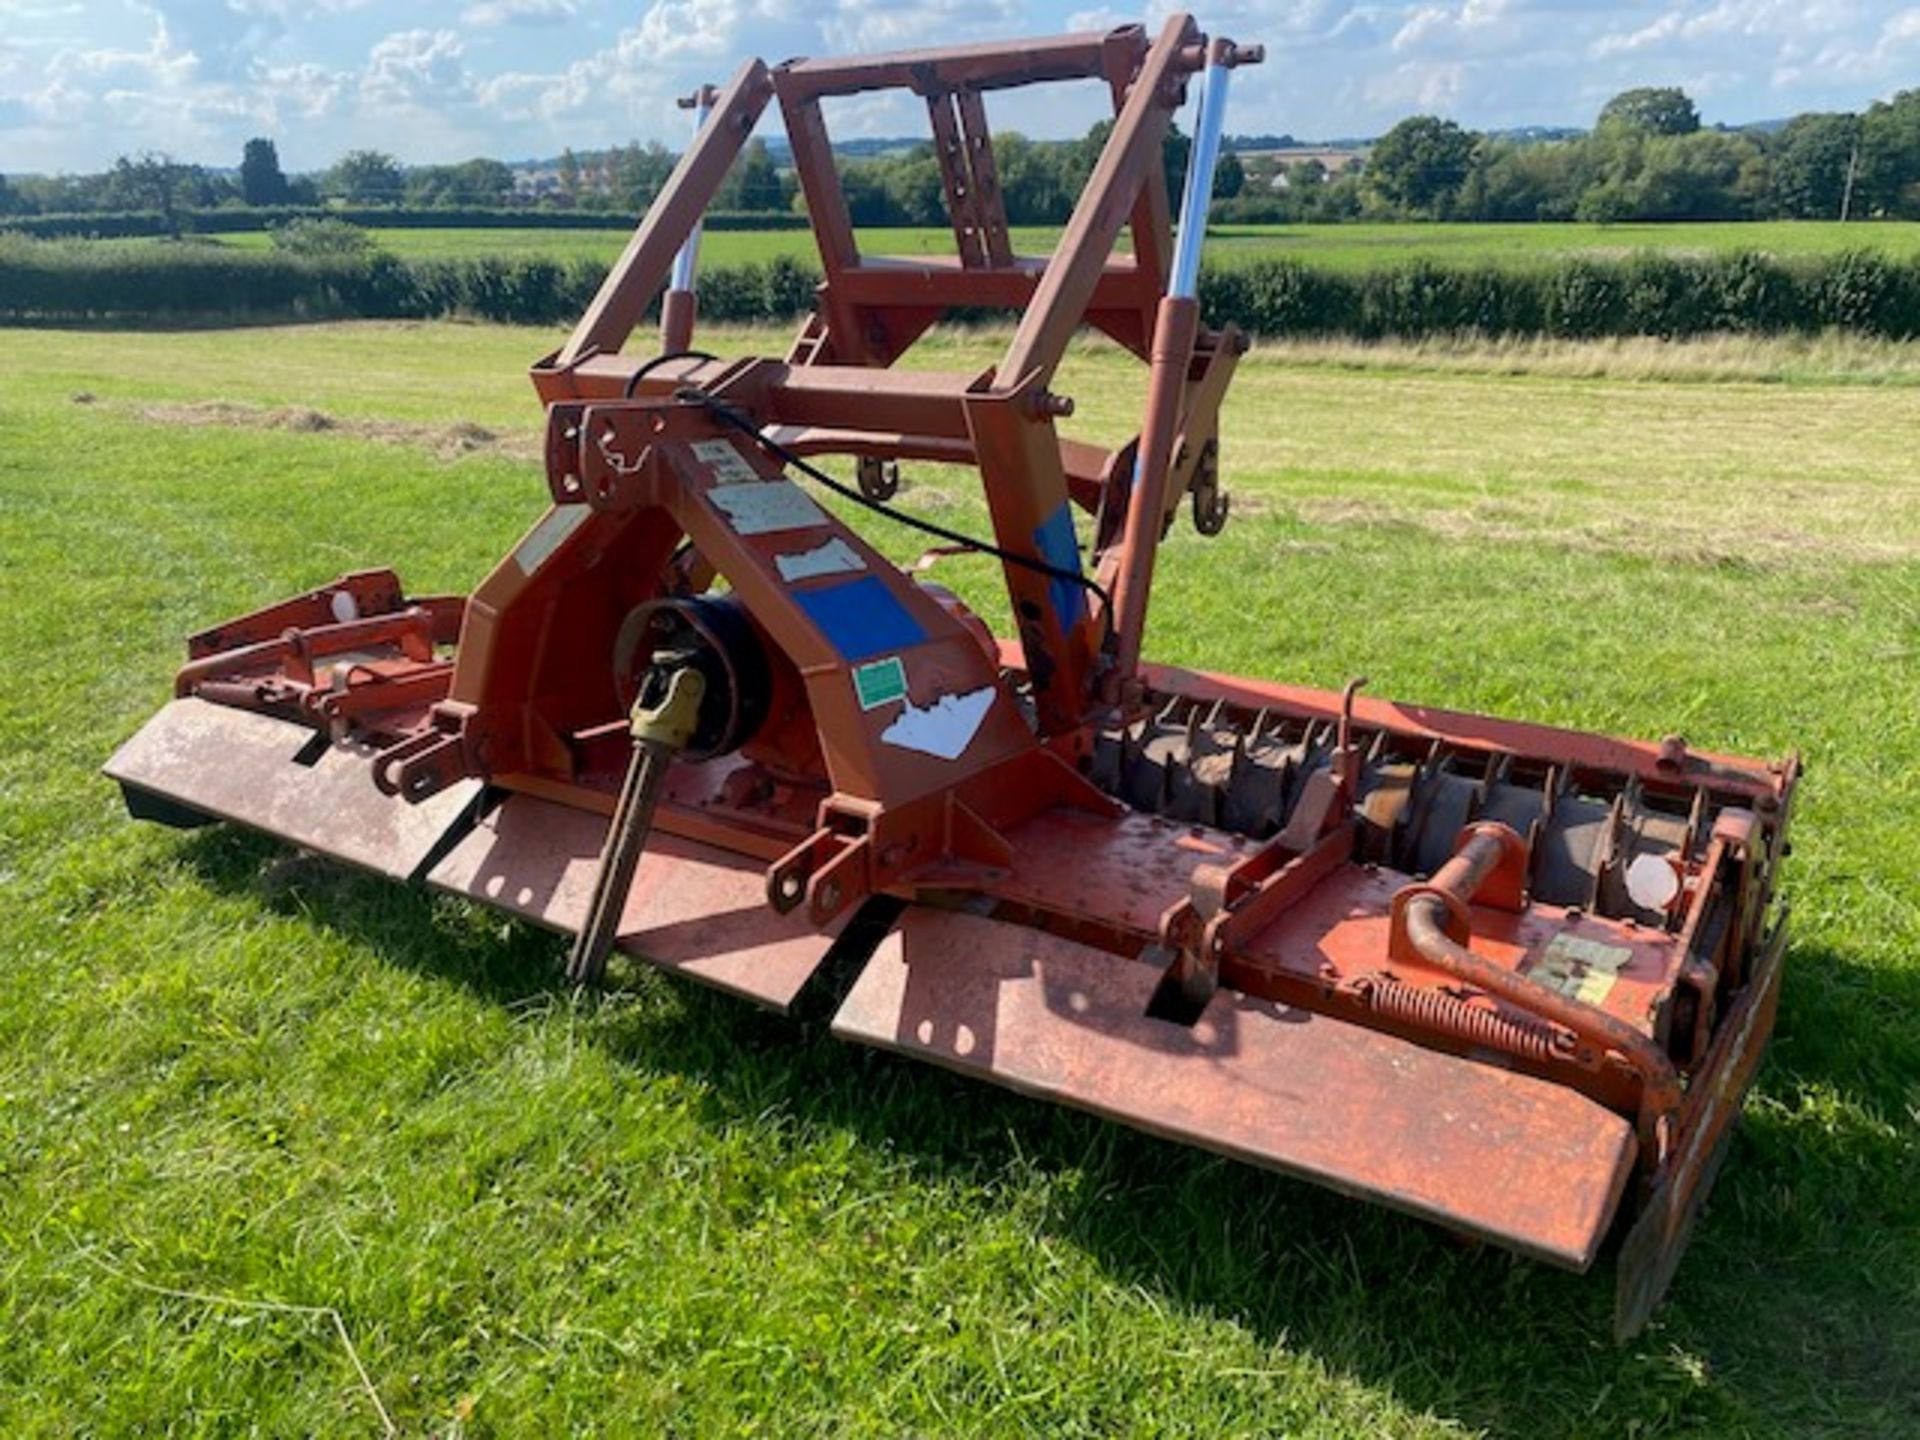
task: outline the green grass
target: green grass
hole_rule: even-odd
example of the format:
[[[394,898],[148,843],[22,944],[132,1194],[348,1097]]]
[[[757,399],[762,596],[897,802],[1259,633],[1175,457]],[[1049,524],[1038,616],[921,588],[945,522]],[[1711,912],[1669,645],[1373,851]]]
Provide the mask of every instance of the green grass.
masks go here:
[[[1753,250],[1784,256],[1821,255],[1852,248],[1875,249],[1900,258],[1920,254],[1920,223],[1753,222],[1595,225],[1568,223],[1524,224],[1370,224],[1274,226],[1215,225],[1208,244],[1209,259],[1222,265],[1285,257],[1339,269],[1358,269],[1419,258],[1441,262],[1523,264],[1576,254],[1605,257],[1646,249],[1706,252]],[[604,230],[477,228],[375,230],[378,243],[402,257],[444,259],[483,256],[543,256],[611,261],[624,245],[632,227],[615,224]],[[703,263],[727,265],[786,255],[818,262],[812,234],[803,231],[716,231],[703,237]],[[874,254],[952,254],[952,233],[941,227],[862,230],[860,243]],[[1021,253],[1048,254],[1059,232],[1050,227],[1016,227],[1013,239]],[[257,232],[216,235],[221,242],[249,248],[267,246],[271,237]]]
[[[1356,269],[1417,259],[1446,263],[1524,264],[1569,256],[1616,257],[1642,250],[1712,253],[1753,250],[1785,257],[1830,254],[1849,249],[1874,249],[1900,258],[1920,254],[1920,224],[1898,222],[1842,225],[1836,222],[1771,221],[1736,223],[1632,223],[1608,225],[1574,223],[1504,224],[1377,224],[1277,226],[1214,226],[1206,252],[1218,264],[1270,258],[1291,258],[1335,268]]]
[[[1709,1213],[1655,1327],[1626,1350],[1609,1345],[1610,1275],[1564,1276],[1306,1187],[834,1042],[644,971],[598,999],[565,990],[559,941],[492,914],[354,876],[244,835],[131,825],[96,767],[163,699],[186,631],[362,565],[393,562],[418,590],[469,586],[540,508],[538,474],[499,446],[448,463],[407,442],[458,419],[533,433],[538,418],[521,370],[553,337],[484,327],[359,325],[177,335],[17,331],[0,354],[0,1079],[0,1433],[368,1434],[377,1420],[329,1320],[159,1292],[333,1308],[404,1433],[1722,1436],[1920,1434],[1920,504],[1912,456],[1920,394],[1904,352],[1678,349],[1654,367],[1633,347],[1484,353],[1301,347],[1248,357],[1229,403],[1224,462],[1238,513],[1216,542],[1175,530],[1148,649],[1163,658],[1334,685],[1363,670],[1382,694],[1772,755],[1802,746],[1811,761],[1785,888],[1796,915],[1778,1038]],[[1062,378],[1088,434],[1121,432],[1140,377],[1111,347],[1088,347]],[[149,408],[208,400],[317,408],[357,424],[322,433],[150,419]],[[902,497],[972,529],[984,521],[960,476],[921,473]],[[931,362],[962,369],[991,360],[994,337],[937,336]],[[940,575],[997,614],[990,571],[965,560]],[[784,337],[715,333],[705,343],[778,354]]]

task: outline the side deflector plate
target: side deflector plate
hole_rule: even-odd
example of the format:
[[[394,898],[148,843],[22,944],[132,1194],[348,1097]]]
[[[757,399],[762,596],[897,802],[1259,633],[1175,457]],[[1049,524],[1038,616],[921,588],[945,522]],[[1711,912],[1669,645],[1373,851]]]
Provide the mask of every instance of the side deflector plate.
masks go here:
[[[1398,1208],[1567,1268],[1590,1266],[1619,1203],[1637,1151],[1629,1122],[1572,1090],[1444,1054],[1354,1025],[1221,991],[1191,1029],[1145,1016],[1159,970],[1033,930],[966,914],[913,909],[879,948],[837,1012],[835,1034],[928,1060],[1002,1085]]]
[[[377,790],[368,757],[350,749],[316,744],[316,732],[291,722],[194,698],[172,700],[108,760],[103,771],[123,786],[133,807],[148,797],[271,834],[297,845],[402,880],[412,879],[443,843],[467,821],[480,790],[479,781],[462,781],[415,805]]]
[[[765,863],[657,831],[650,836],[629,894],[616,945],[623,952],[779,1010],[787,1009],[831,948],[836,930],[817,931],[797,916],[780,916],[767,905]],[[426,877],[436,887],[494,905],[564,932],[577,932],[587,911],[608,818],[526,795],[512,795],[448,852]]]

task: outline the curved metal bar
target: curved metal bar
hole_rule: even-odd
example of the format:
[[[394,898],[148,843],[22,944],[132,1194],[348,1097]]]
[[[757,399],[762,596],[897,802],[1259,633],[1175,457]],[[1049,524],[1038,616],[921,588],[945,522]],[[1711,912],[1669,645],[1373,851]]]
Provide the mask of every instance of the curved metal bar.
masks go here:
[[[1652,1038],[1598,1008],[1554,990],[1478,955],[1462,939],[1464,908],[1495,873],[1509,846],[1521,842],[1507,826],[1491,821],[1474,827],[1466,842],[1426,885],[1415,887],[1400,906],[1400,924],[1408,947],[1416,959],[1450,976],[1566,1029],[1578,1038],[1618,1054],[1641,1077],[1642,1089],[1639,1123],[1642,1141],[1656,1158],[1664,1148],[1659,1123],[1678,1108],[1684,1096],[1678,1071]]]

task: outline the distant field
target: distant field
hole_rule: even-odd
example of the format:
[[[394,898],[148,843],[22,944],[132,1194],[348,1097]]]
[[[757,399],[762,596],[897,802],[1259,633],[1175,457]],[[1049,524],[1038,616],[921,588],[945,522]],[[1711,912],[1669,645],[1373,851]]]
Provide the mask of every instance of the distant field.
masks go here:
[[[562,230],[534,227],[519,228],[377,229],[372,232],[380,246],[406,259],[451,259],[481,256],[546,256],[563,259],[582,257],[609,262],[618,255],[631,234],[631,226],[596,230]],[[702,243],[702,263],[722,265],[767,261],[781,254],[817,263],[817,249],[810,231],[724,231],[705,234]],[[951,253],[954,247],[950,230],[932,228],[891,228],[859,232],[863,247],[874,254],[918,254]],[[1029,253],[1046,253],[1053,245],[1059,231],[1052,227],[1018,227],[1012,232],[1016,248]],[[242,248],[266,248],[272,241],[266,232],[224,233],[211,238]]]
[[[1381,224],[1214,227],[1207,252],[1223,265],[1283,257],[1345,270],[1419,258],[1445,262],[1521,264],[1573,254],[1607,257],[1647,249],[1699,252],[1754,250],[1785,256],[1825,254],[1851,248],[1872,248],[1900,257],[1920,256],[1920,223],[1755,222],[1597,225],[1587,224]],[[610,261],[625,243],[630,229],[566,230],[518,228],[374,230],[379,245],[406,258],[461,258],[485,255],[579,257]],[[810,260],[816,256],[812,235],[804,231],[725,232],[707,234],[702,244],[705,264],[734,264],[788,255]],[[951,232],[938,228],[892,228],[859,232],[863,247],[874,254],[952,254]],[[1059,231],[1049,227],[1016,227],[1013,243],[1023,253],[1044,254],[1050,249]],[[264,233],[232,233],[212,237],[239,247],[265,247],[271,240]]]

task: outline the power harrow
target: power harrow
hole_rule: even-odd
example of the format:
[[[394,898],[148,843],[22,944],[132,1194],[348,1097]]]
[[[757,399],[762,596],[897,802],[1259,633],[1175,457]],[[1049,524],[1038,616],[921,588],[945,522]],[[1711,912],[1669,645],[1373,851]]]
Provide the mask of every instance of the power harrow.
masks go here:
[[[392,571],[364,571],[192,636],[172,701],[107,764],[135,816],[184,825],[230,820],[381,873],[495,905],[572,935],[569,976],[591,984],[615,950],[779,1009],[818,1008],[838,1033],[1386,1204],[1557,1265],[1584,1271],[1617,1238],[1617,1331],[1637,1331],[1667,1286],[1772,1029],[1785,921],[1772,899],[1798,767],[1407,705],[1152,664],[1140,658],[1158,545],[1185,507],[1203,533],[1225,523],[1217,418],[1246,337],[1201,322],[1194,287],[1229,77],[1262,56],[1175,15],[1165,27],[767,66],[756,60],[694,97],[695,137],[569,340],[531,369],[546,415],[547,510],[470,596],[408,596]],[[768,104],[779,105],[825,272],[815,306],[785,356],[723,358],[695,349],[695,262],[702,214]],[[957,252],[943,261],[861,253],[823,123],[824,100],[904,88],[926,103]],[[1068,225],[1049,258],[1012,250],[985,100],[1018,85],[1093,80],[1111,92],[1115,123]],[[1139,434],[1112,451],[1058,434],[1074,402],[1052,388],[1070,338],[1090,325],[1144,362],[1148,390]],[[842,517],[885,512],[1000,563],[1016,634],[997,639],[955,594],[889,562]],[[889,505],[902,461],[977,468],[992,537],[953,532]],[[956,310],[1017,316],[1005,356],[977,374],[896,366],[932,324]],[[1191,83],[1201,94],[1176,233],[1161,151]],[[659,294],[659,348],[623,348]]]

